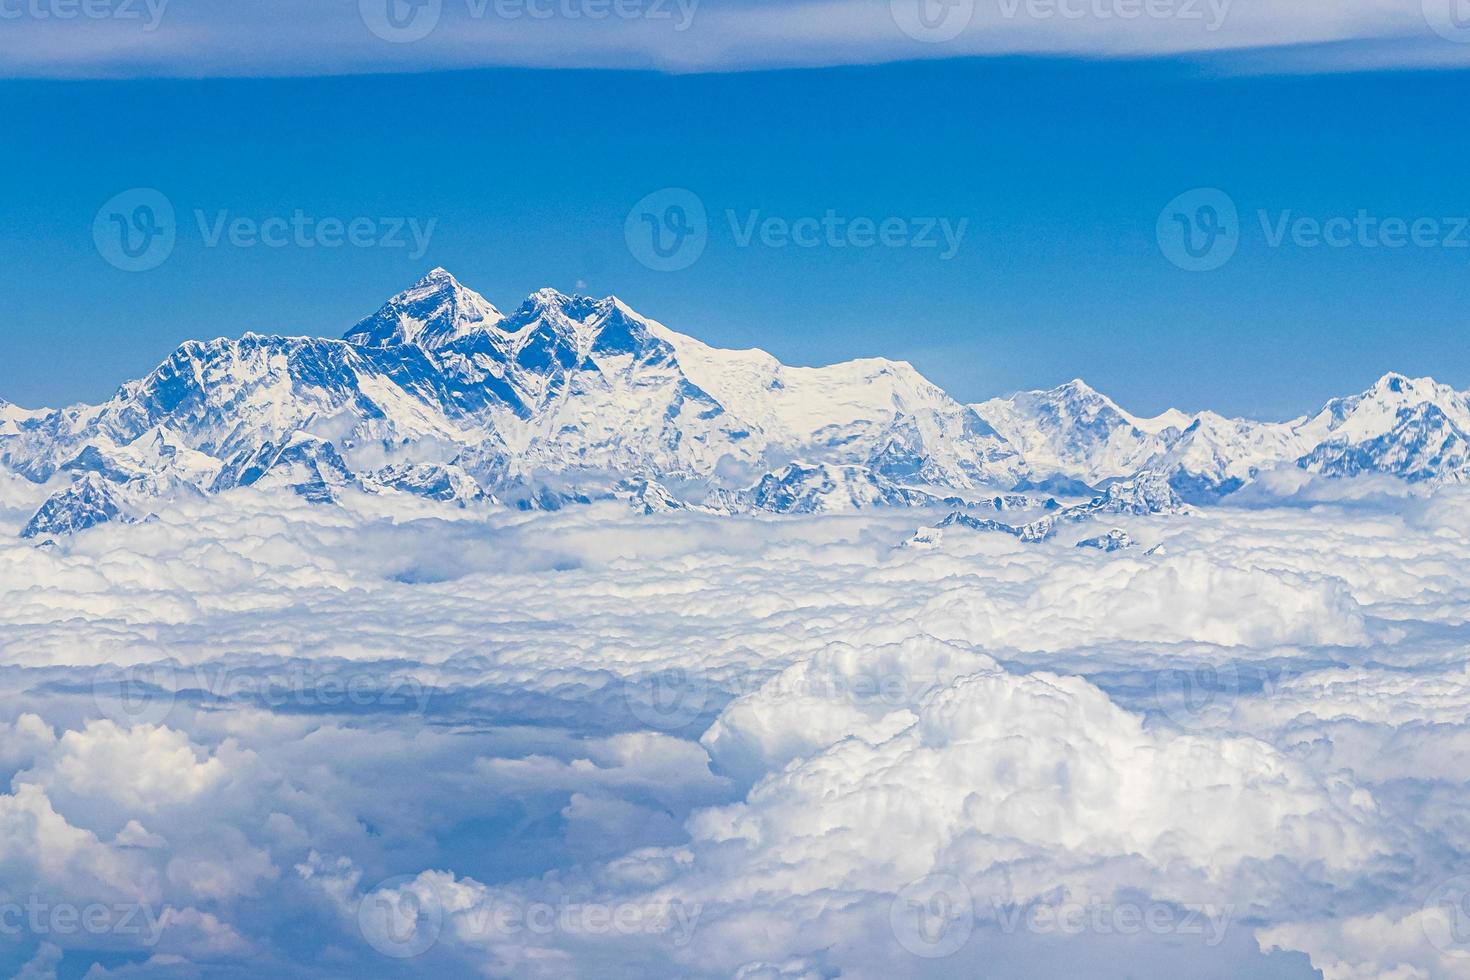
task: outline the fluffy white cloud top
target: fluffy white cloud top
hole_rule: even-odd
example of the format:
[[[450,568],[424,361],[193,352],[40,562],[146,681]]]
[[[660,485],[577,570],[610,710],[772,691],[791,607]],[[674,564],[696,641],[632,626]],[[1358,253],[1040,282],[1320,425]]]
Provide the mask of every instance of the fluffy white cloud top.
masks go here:
[[[930,550],[901,547],[926,515],[903,512],[814,519],[636,518],[613,506],[489,518],[442,508],[394,521],[363,500],[332,509],[255,491],[178,504],[146,524],[100,527],[48,548],[0,535],[0,968],[24,975],[360,975],[867,977],[1048,976],[1085,962],[1097,976],[1463,977],[1470,952],[1458,875],[1470,874],[1467,612],[1470,506],[1454,487],[1423,499],[1368,491],[1306,501],[1284,483],[1280,495],[1184,516],[1120,520],[1141,547],[1113,554],[954,529]]]

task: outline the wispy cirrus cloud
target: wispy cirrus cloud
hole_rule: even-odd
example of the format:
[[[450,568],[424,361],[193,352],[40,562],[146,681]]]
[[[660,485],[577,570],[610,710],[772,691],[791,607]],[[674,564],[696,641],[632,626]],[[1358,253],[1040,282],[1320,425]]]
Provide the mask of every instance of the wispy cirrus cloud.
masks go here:
[[[1286,4],[1270,0],[600,0],[269,0],[251,5],[215,0],[0,0],[0,76],[40,78],[282,76],[424,71],[502,66],[640,69],[695,72],[878,63],[899,60],[1016,55],[1130,58],[1195,55],[1224,59],[1235,70],[1299,71],[1470,65],[1470,5],[1464,0],[1317,0]]]

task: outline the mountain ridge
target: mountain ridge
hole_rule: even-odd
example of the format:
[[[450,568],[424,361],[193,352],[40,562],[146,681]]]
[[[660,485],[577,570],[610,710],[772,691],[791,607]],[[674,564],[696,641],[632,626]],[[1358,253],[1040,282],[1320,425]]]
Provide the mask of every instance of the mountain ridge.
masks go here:
[[[126,382],[102,404],[29,411],[0,400],[0,465],[35,481],[101,479],[67,496],[70,484],[53,493],[48,524],[67,528],[66,502],[73,499],[89,521],[101,512],[143,512],[153,500],[180,493],[217,494],[248,486],[282,486],[316,502],[332,502],[345,489],[408,493],[462,505],[490,501],[536,509],[595,499],[628,498],[653,511],[683,506],[809,513],[877,506],[928,506],[966,496],[1056,483],[1087,490],[1158,473],[1190,503],[1219,499],[1273,466],[1292,465],[1332,477],[1384,472],[1412,482],[1463,482],[1469,472],[1470,397],[1437,382],[1388,373],[1366,392],[1334,399],[1315,414],[1280,423],[1170,410],[1150,419],[1133,415],[1081,380],[966,406],[905,362],[869,357],[820,367],[787,366],[766,351],[719,349],[643,316],[618,299],[538,290],[508,314],[437,267],[335,339],[258,334],[184,343],[145,377]]]

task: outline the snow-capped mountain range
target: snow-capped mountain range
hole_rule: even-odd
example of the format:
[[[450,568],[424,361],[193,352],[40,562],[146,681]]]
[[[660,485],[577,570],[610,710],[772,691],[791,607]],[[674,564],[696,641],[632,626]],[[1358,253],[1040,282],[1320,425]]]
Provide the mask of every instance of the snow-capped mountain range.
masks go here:
[[[1204,502],[1236,490],[1265,469],[1289,464],[1334,477],[1383,472],[1416,482],[1462,481],[1469,472],[1470,396],[1428,380],[1389,375],[1364,394],[1334,400],[1314,416],[1277,424],[1171,411],[1152,419],[1135,417],[1080,381],[974,405],[960,404],[906,363],[871,357],[819,368],[786,366],[762,350],[719,350],[638,314],[614,297],[595,299],[541,289],[508,315],[438,268],[336,339],[258,335],[185,344],[148,376],[125,384],[104,404],[31,412],[0,400],[0,465],[57,488],[23,533],[32,536],[68,533],[105,520],[140,518],[168,498],[256,487],[284,487],[325,505],[349,491],[410,494],[447,502],[541,508],[618,497],[643,510],[823,512],[874,506],[955,506],[1006,509],[1042,504],[1026,491],[1090,493],[1144,475],[1160,475],[1185,501]]]
[[[1038,472],[1053,473],[1096,485],[1144,471],[1162,472],[1183,497],[1202,503],[1237,490],[1264,470],[1288,464],[1333,477],[1379,472],[1413,482],[1464,482],[1470,475],[1465,442],[1470,436],[1470,396],[1429,379],[1387,374],[1365,393],[1331,400],[1320,412],[1284,423],[1227,418],[1207,410],[1192,416],[1174,409],[1152,419],[1136,418],[1079,380],[1049,391],[1026,392],[974,406]]]

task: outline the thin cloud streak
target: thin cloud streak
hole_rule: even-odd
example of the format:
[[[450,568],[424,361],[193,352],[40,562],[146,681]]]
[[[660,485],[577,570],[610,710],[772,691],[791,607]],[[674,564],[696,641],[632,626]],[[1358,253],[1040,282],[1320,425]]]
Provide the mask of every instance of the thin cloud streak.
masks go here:
[[[505,67],[648,69],[679,73],[844,65],[961,57],[1021,55],[1125,59],[1203,55],[1232,71],[1308,72],[1411,67],[1462,67],[1470,63],[1470,25],[1456,18],[1455,0],[1325,0],[1288,4],[1265,0],[836,0],[790,3],[683,0],[361,0],[357,3],[273,2],[246,5],[217,0],[105,0],[65,19],[65,0],[7,0],[0,4],[0,76],[36,78],[309,76]]]

